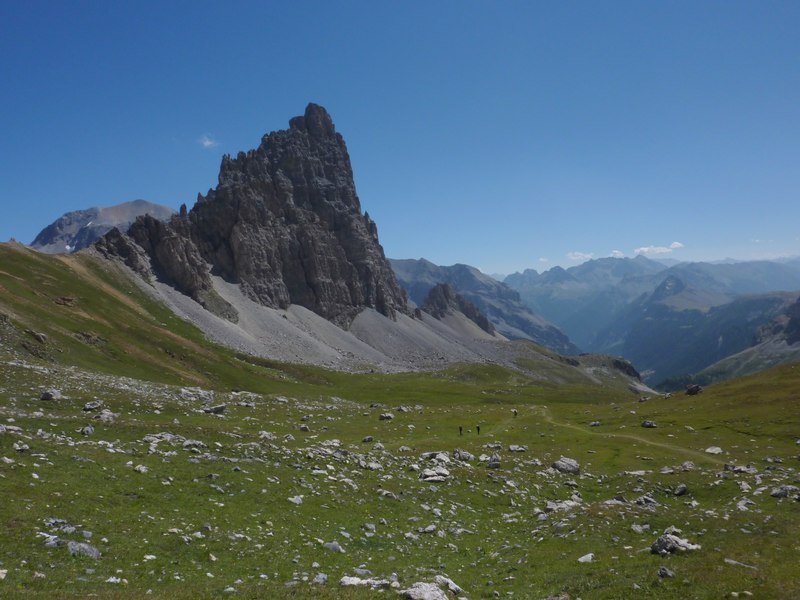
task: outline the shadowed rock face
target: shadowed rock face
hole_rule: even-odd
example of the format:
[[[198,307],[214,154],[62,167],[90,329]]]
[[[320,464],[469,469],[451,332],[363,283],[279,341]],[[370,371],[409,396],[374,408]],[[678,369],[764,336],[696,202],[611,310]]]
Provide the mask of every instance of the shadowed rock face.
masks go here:
[[[303,116],[291,119],[289,129],[266,134],[257,149],[222,158],[218,187],[199,197],[191,211],[183,209],[166,224],[155,224],[153,219],[142,217],[132,225],[127,235],[148,254],[155,270],[187,295],[197,298],[202,290],[211,289],[209,272],[239,285],[247,296],[266,306],[281,308],[297,303],[341,325],[347,325],[360,310],[369,306],[392,318],[397,310],[406,311],[406,296],[397,283],[378,240],[377,227],[367,214],[362,214],[346,146],[325,109],[310,103]]]
[[[421,309],[438,319],[441,319],[450,312],[459,311],[489,334],[494,335],[495,329],[493,325],[481,311],[472,303],[466,300],[458,294],[447,283],[440,283],[431,288]]]

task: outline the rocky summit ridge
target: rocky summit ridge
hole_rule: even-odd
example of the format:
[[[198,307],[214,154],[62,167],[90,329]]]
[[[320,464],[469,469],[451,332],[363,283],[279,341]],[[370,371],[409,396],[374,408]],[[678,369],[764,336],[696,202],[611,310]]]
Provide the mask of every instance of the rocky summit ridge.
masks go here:
[[[195,205],[188,212],[185,206],[166,223],[147,216],[138,218],[126,233],[114,230],[97,242],[97,249],[105,255],[119,257],[142,275],[155,274],[218,315],[236,321],[236,311],[214,291],[212,275],[238,285],[247,297],[270,308],[285,308],[292,304],[303,306],[344,327],[364,308],[372,308],[393,319],[398,311],[407,312],[406,295],[397,282],[378,239],[377,227],[367,213],[362,213],[355,187],[348,151],[327,110],[311,102],[303,115],[290,119],[289,128],[264,135],[258,148],[222,158],[217,187],[198,197]]]

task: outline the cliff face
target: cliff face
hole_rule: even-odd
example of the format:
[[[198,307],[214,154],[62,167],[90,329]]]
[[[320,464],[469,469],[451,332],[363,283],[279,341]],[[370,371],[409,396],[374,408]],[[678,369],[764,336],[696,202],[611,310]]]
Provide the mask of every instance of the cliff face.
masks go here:
[[[430,289],[425,301],[420,308],[439,320],[452,311],[458,311],[462,313],[482,329],[493,336],[496,332],[493,325],[481,311],[473,304],[455,292],[449,284],[440,283]]]
[[[209,273],[239,284],[246,295],[265,306],[283,308],[291,304],[299,304],[338,324],[345,325],[366,306],[393,318],[397,310],[406,311],[406,297],[399,285],[379,243],[376,224],[366,214],[362,214],[346,146],[325,109],[310,103],[303,116],[291,119],[289,129],[266,134],[257,149],[223,158],[217,188],[200,197],[188,213],[184,208],[166,224],[157,224],[148,217],[138,219],[126,235],[148,253],[154,270],[196,300],[210,285]]]

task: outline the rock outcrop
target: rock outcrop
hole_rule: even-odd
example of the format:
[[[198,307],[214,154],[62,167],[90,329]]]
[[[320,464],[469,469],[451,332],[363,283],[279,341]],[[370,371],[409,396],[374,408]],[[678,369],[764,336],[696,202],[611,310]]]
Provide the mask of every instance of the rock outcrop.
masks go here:
[[[355,315],[368,306],[393,319],[397,311],[407,311],[405,292],[400,288],[378,240],[377,227],[366,212],[362,214],[354,183],[348,152],[328,113],[321,106],[309,104],[303,116],[290,119],[290,128],[265,135],[257,149],[222,158],[218,186],[199,198],[189,212],[185,207],[166,224],[145,216],[137,220],[125,235],[111,234],[97,246],[103,253],[121,256],[133,269],[140,262],[130,244],[135,244],[146,253],[155,273],[217,314],[229,312],[213,290],[211,274],[240,285],[244,294],[263,305],[279,309],[298,304],[342,326],[347,326]]]
[[[472,303],[466,300],[454,291],[451,286],[445,283],[440,283],[430,289],[424,303],[420,308],[424,311],[439,319],[454,311],[460,312],[489,334],[494,335],[495,329],[493,325],[483,313]]]

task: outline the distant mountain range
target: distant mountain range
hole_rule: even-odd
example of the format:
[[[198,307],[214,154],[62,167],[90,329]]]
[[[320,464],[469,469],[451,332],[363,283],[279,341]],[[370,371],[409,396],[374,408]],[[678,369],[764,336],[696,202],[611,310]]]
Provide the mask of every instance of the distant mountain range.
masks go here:
[[[589,261],[569,269],[557,267],[542,273],[530,270],[508,276],[504,282],[519,292],[522,299],[533,310],[558,326],[585,351],[621,355],[634,363],[648,383],[655,384],[669,378],[698,372],[719,360],[749,348],[760,329],[780,315],[800,294],[800,263],[794,260],[779,262],[764,261],[708,263],[682,263],[669,267],[641,256],[634,258],[606,258]]]
[[[497,332],[510,339],[527,339],[563,354],[577,354],[579,350],[560,329],[533,312],[521,300],[518,292],[474,267],[462,264],[439,266],[425,259],[390,259],[391,265],[401,286],[407,291],[411,301],[420,306],[424,303],[429,291],[440,283],[447,283],[462,297],[475,305],[492,323]]]
[[[31,243],[31,247],[45,253],[55,254],[76,252],[87,247],[115,227],[125,232],[138,216],[148,214],[159,220],[167,220],[175,211],[171,208],[139,199],[107,207],[96,207],[68,212],[43,229]]]

